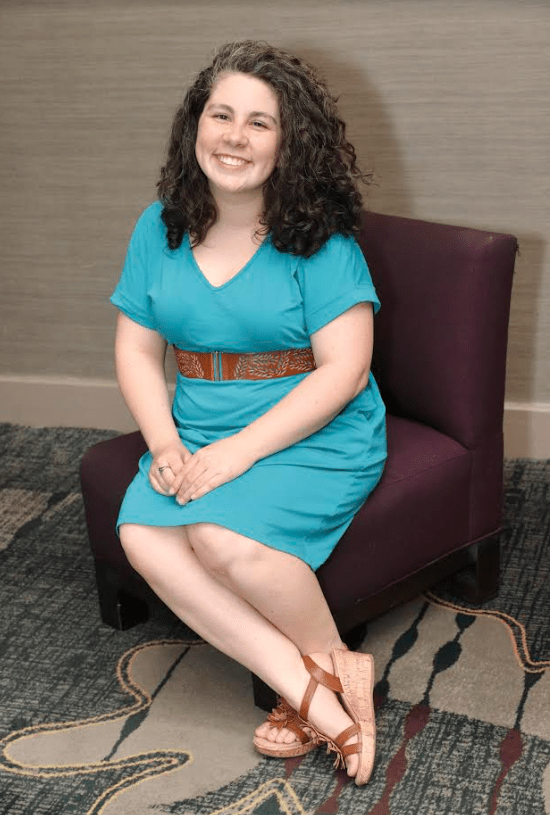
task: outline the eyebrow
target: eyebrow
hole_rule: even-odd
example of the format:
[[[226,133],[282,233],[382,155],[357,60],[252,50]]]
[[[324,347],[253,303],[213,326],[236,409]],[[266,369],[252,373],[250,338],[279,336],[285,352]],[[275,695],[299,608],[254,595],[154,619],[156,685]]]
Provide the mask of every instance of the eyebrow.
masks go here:
[[[260,111],[253,111],[248,115],[252,118],[259,117],[263,117],[271,120],[275,125],[279,124],[276,118],[270,114],[266,112]],[[234,113],[233,107],[223,103],[208,103],[206,110],[216,107]]]

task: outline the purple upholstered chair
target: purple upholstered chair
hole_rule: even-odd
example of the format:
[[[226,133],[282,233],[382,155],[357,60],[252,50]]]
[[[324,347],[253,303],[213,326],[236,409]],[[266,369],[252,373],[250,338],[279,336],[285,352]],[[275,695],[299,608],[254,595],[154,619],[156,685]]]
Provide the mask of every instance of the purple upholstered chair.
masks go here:
[[[512,236],[367,212],[359,239],[383,306],[375,322],[375,348],[373,368],[388,410],[388,459],[382,480],[357,515],[327,562],[318,570],[318,577],[343,637],[352,645],[365,622],[458,572],[458,589],[466,599],[477,604],[497,594],[499,578],[499,532],[501,520],[503,445],[502,430],[508,321],[512,279],[517,243]],[[120,629],[144,619],[153,594],[129,565],[114,530],[120,501],[146,447],[140,433],[131,433],[96,445],[86,452],[82,464],[82,484],[91,549],[95,559],[100,608],[103,621]],[[255,702],[263,708],[271,708],[274,696],[254,677]]]

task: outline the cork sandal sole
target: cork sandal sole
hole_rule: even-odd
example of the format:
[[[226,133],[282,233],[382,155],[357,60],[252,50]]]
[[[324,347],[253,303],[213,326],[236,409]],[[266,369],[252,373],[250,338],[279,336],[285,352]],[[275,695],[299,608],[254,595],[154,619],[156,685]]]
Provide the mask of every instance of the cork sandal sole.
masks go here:
[[[354,780],[357,785],[362,785],[367,783],[371,776],[374,763],[376,742],[375,719],[373,700],[374,674],[374,665],[372,655],[336,649],[332,652],[332,656],[335,672],[342,684],[341,700],[344,707],[356,725],[359,747],[358,753],[359,759],[359,768]]]

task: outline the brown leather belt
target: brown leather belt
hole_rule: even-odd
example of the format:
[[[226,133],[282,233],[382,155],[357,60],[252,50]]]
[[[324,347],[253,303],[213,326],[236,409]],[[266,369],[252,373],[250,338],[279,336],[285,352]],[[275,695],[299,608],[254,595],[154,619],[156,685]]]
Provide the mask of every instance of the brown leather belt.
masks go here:
[[[205,379],[217,381],[242,379],[253,380],[283,377],[304,373],[315,370],[315,362],[311,347],[256,353],[196,352],[183,350],[173,346],[179,371],[184,377]]]

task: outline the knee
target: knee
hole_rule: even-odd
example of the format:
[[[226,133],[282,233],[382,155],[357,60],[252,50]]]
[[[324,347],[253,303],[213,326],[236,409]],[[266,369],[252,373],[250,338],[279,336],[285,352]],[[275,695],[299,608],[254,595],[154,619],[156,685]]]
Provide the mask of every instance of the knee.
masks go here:
[[[125,523],[120,526],[119,531],[119,538],[125,554],[130,564],[137,572],[141,574],[144,568],[144,549],[146,542],[144,541],[143,528],[134,524]]]
[[[244,569],[251,569],[261,558],[261,550],[263,546],[257,542],[222,527],[209,523],[199,523],[188,526],[187,530],[190,544],[199,560],[210,572],[221,576],[230,579],[240,573]]]

